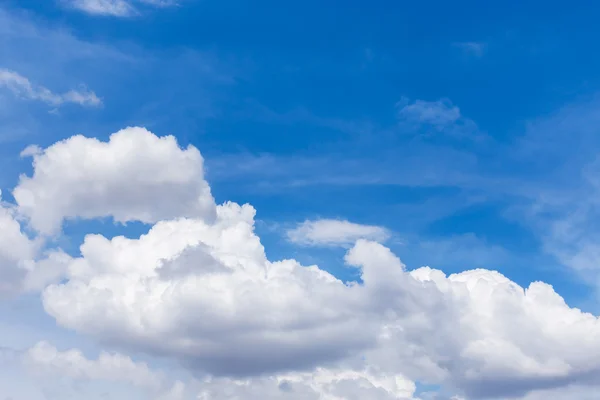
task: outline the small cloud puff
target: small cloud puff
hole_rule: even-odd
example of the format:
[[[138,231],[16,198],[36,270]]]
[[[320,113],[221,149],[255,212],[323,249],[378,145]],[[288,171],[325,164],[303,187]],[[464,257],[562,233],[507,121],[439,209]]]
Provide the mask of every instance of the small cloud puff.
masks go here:
[[[307,246],[348,246],[353,244],[359,239],[367,239],[379,242],[384,242],[391,236],[390,232],[385,228],[378,226],[356,224],[346,220],[332,219],[318,219],[320,220],[306,221],[287,231],[286,236],[290,242]]]

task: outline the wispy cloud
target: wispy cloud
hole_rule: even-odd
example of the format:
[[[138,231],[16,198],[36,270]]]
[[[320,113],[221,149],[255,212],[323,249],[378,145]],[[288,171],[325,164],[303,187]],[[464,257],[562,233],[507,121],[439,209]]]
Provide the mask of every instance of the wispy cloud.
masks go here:
[[[321,155],[317,154],[301,155],[252,154],[244,153],[224,154],[207,158],[208,174],[211,180],[223,182],[239,182],[238,190],[245,190],[266,192],[305,188],[309,186],[356,186],[391,185],[417,187],[454,186],[468,187],[481,186],[472,172],[476,166],[476,161],[474,157],[466,153],[449,149],[441,149],[425,144],[418,143],[405,146],[406,154],[398,158],[398,147],[378,151],[378,160],[363,156],[354,157],[342,154]],[[252,185],[244,186],[251,179]],[[420,171],[419,175],[413,172]]]
[[[417,100],[411,103],[408,99],[404,98],[397,103],[398,111],[398,117],[402,120],[409,122],[421,124],[428,124],[440,129],[446,128],[457,122],[461,117],[460,109],[456,106],[448,99],[442,99],[435,101],[431,101]]]
[[[179,4],[179,0],[136,0],[139,2],[144,4],[151,5],[157,7],[168,7],[175,6]]]
[[[93,15],[124,17],[134,15],[136,12],[135,8],[126,0],[65,0],[63,3],[68,7]]]
[[[245,110],[234,117],[258,120],[263,123],[299,126],[308,129],[318,128],[337,133],[337,137],[329,141],[330,145],[323,145],[318,149],[300,150],[292,154],[253,153],[246,151],[236,153],[207,155],[209,174],[213,180],[225,181],[254,179],[251,191],[260,187],[261,191],[296,188],[314,185],[344,186],[355,185],[392,185],[422,187],[443,186],[479,187],[484,183],[488,186],[489,180],[480,181],[475,173],[477,166],[477,155],[474,149],[492,144],[489,136],[479,128],[475,122],[462,114],[461,109],[446,98],[431,101],[402,99],[390,108],[390,114],[395,121],[390,125],[377,124],[369,119],[347,119],[317,115],[304,108],[296,108],[287,112],[276,112],[251,102]]]
[[[26,78],[33,89],[43,86],[64,100],[62,106],[53,106],[39,100],[17,101],[12,91],[4,85],[0,85],[0,144],[0,166],[10,156],[6,143],[11,143],[20,150],[31,142],[42,143],[51,136],[83,131],[90,125],[109,127],[117,121],[126,125],[142,125],[162,129],[182,131],[206,116],[214,115],[219,92],[232,86],[233,66],[223,64],[216,54],[193,49],[181,48],[166,58],[161,50],[156,51],[131,43],[112,43],[86,40],[73,32],[67,26],[33,18],[31,14],[0,8],[0,51],[0,67]],[[70,114],[75,109],[73,101],[81,101],[87,98],[76,95],[88,93],[93,90],[103,103],[103,112],[86,113],[85,119],[81,113]],[[196,70],[204,78],[192,81],[180,74],[182,70]],[[8,173],[0,176],[0,184],[12,179]],[[57,107],[63,118],[52,115]],[[89,96],[87,105],[91,107],[94,100]],[[153,85],[146,84],[151,76]],[[123,91],[123,87],[137,89]],[[83,82],[88,89],[80,87]],[[168,107],[169,113],[162,112]]]
[[[462,115],[459,107],[455,105],[447,98],[442,98],[434,101],[420,100],[411,101],[407,98],[403,98],[396,105],[398,121],[403,128],[413,129],[420,131],[425,135],[429,135],[433,132],[443,133],[450,136],[467,138],[479,138],[483,137],[474,121]]]
[[[102,105],[102,101],[95,93],[84,88],[79,90],[71,90],[62,94],[55,93],[43,86],[35,85],[27,78],[14,71],[6,69],[0,69],[0,86],[9,90],[15,95],[23,99],[36,100],[41,101],[55,107],[60,106],[65,103],[71,103],[78,104],[82,106],[91,106],[93,107]]]
[[[136,3],[156,7],[166,7],[173,6],[178,3],[174,0],[63,0],[62,2],[64,6],[92,15],[100,16],[127,17],[133,16],[138,14],[138,8],[132,3]]]
[[[488,44],[481,42],[476,42],[459,42],[453,43],[454,46],[460,49],[465,53],[477,57],[482,57],[486,50]]]

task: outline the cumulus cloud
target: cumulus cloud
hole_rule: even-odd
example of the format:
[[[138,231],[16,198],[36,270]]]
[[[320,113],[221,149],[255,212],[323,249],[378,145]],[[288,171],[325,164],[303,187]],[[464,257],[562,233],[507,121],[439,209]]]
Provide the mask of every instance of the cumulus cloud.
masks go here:
[[[360,400],[364,399],[381,400],[419,400],[414,397],[416,389],[415,383],[400,375],[393,376],[384,374],[376,370],[318,368],[312,372],[302,373],[294,373],[240,380],[234,380],[226,378],[218,378],[205,381],[198,385],[198,400],[221,400],[242,398],[247,399],[257,399],[274,400],[278,399],[303,400]]]
[[[486,270],[473,270],[445,277],[441,272],[427,268],[422,268],[409,273],[416,279],[424,283],[433,282],[447,301],[452,302],[456,320],[452,322],[438,317],[430,320],[429,324],[437,324],[436,332],[428,332],[410,339],[411,345],[421,342],[437,365],[444,367],[442,374],[455,385],[462,388],[470,398],[516,398],[536,389],[551,389],[575,382],[590,382],[598,377],[600,367],[594,359],[598,357],[595,340],[589,334],[600,329],[599,318],[568,306],[552,287],[541,282],[534,282],[525,290],[498,273]],[[401,323],[390,331],[391,338],[395,329],[403,336],[408,332]],[[434,350],[439,344],[447,348]],[[583,340],[577,346],[572,345],[579,340]],[[430,341],[437,336],[438,342]]]
[[[381,242],[387,240],[390,236],[390,232],[385,228],[378,226],[357,224],[345,220],[329,219],[321,219],[312,221],[306,221],[291,229],[286,232],[288,240],[294,243],[309,246],[346,246],[352,244],[359,239],[368,239]]]
[[[57,107],[67,103],[72,103],[84,106],[89,106],[94,107],[102,105],[102,101],[95,93],[84,88],[77,90],[71,90],[62,94],[57,94],[42,86],[32,84],[30,80],[16,72],[6,69],[0,68],[0,86],[9,90],[15,95],[24,99],[41,101],[49,105]]]
[[[215,205],[208,185],[204,179],[203,159],[198,150],[192,147],[181,149],[173,136],[159,138],[143,128],[127,128],[112,135],[107,143],[81,136],[75,136],[55,144],[41,151],[26,152],[33,155],[33,177],[22,176],[18,185],[13,192],[20,213],[30,218],[32,227],[44,234],[56,233],[65,218],[90,218],[111,217],[118,222],[138,221],[149,223],[176,217],[201,217],[210,220],[215,215]]]
[[[160,138],[141,128],[130,128],[113,135],[107,143],[77,136],[34,153],[34,177],[22,179],[15,191],[17,206],[37,230],[52,231],[65,218],[89,218],[111,216],[119,221],[140,220],[154,224],[146,234],[133,238],[86,235],[78,256],[63,259],[66,280],[46,286],[41,296],[45,310],[62,326],[92,337],[102,343],[177,361],[203,382],[205,399],[252,398],[312,398],[351,399],[351,392],[359,398],[413,398],[413,381],[445,385],[472,400],[490,398],[516,398],[574,385],[596,384],[600,379],[600,322],[598,317],[570,307],[549,285],[536,281],[524,289],[497,272],[480,269],[449,275],[428,267],[410,270],[383,244],[359,237],[346,253],[345,264],[360,271],[360,283],[344,283],[319,266],[303,266],[294,260],[270,261],[254,229],[254,208],[229,202],[216,206],[203,176],[201,154],[194,148],[180,149],[173,137]],[[327,233],[319,240],[350,240],[347,236]]]
[[[342,358],[373,343],[376,327],[366,325],[355,308],[362,298],[344,299],[344,292],[360,290],[345,287],[343,283],[317,267],[304,267],[292,259],[271,263],[266,258],[258,237],[253,233],[253,207],[228,203],[218,207],[216,224],[208,224],[202,220],[182,219],[160,222],[139,239],[115,238],[108,240],[99,235],[87,236],[81,248],[82,257],[73,261],[69,268],[70,281],[64,285],[49,286],[43,294],[45,309],[63,325],[96,336],[100,339],[123,340],[143,350],[158,354],[170,354],[195,368],[219,375],[252,375],[282,370],[311,367],[320,363]]]
[[[21,292],[41,290],[50,283],[59,279],[63,276],[67,262],[71,258],[59,250],[55,250],[42,253],[40,251],[42,243],[38,240],[30,238],[23,230],[16,208],[2,201],[1,190],[0,192],[0,296],[13,295]]]
[[[20,223],[15,218],[14,210],[2,203],[0,198],[0,293],[3,293],[14,290],[15,283],[23,280],[26,274],[25,263],[33,258],[35,251],[34,243],[22,232]]]
[[[131,389],[125,391],[127,397],[120,397],[117,393],[117,398],[139,398],[133,394],[141,393],[143,398],[157,400],[183,400],[186,393],[186,386],[179,380],[174,381],[161,371],[150,368],[146,363],[133,361],[131,357],[115,352],[102,351],[95,359],[87,358],[80,349],[59,350],[48,342],[42,341],[21,353],[17,360],[21,364],[28,375],[36,379],[36,386],[59,393],[60,399],[69,397],[67,393],[75,389],[77,397],[94,398],[105,398],[119,386]],[[94,385],[98,383],[102,385],[101,396],[97,397]],[[185,397],[191,400],[193,397]]]
[[[551,387],[597,374],[598,368],[600,326],[596,317],[568,307],[549,285],[534,282],[526,291],[495,271],[476,270],[446,277],[441,271],[423,268],[409,272],[391,251],[378,243],[361,240],[347,253],[346,263],[361,269],[363,284],[346,285],[318,267],[304,267],[291,260],[273,263],[267,261],[258,238],[252,233],[252,208],[229,204],[219,207],[216,225],[188,219],[160,223],[140,239],[115,238],[110,241],[100,236],[88,236],[81,249],[82,257],[71,263],[69,283],[49,286],[43,294],[44,307],[60,324],[104,341],[178,359],[194,370],[221,376],[253,376],[313,368],[359,356],[391,373],[406,373],[409,378],[457,385],[473,398],[521,395],[534,389]]]
[[[155,388],[163,378],[150,370],[146,364],[134,362],[130,357],[115,353],[102,352],[96,360],[90,360],[85,357],[82,352],[76,349],[72,349],[62,352],[46,342],[39,342],[25,353],[24,360],[30,367],[44,373],[57,373],[61,376],[79,379],[114,381],[120,381],[124,380],[137,386]]]
[[[146,363],[132,361],[131,357],[115,352],[103,352],[95,359],[87,358],[81,350],[75,349],[60,351],[47,342],[40,342],[19,355],[13,355],[13,361],[20,360],[30,374],[40,379],[57,379],[80,383],[100,382],[105,385],[113,383],[123,383],[142,390],[146,395],[157,400],[229,400],[241,398],[317,400],[321,399],[340,400],[362,399],[367,398],[375,400],[419,400],[414,398],[416,387],[415,383],[400,375],[387,375],[372,367],[318,368],[311,372],[282,374],[244,379],[205,377],[184,382],[170,378],[164,372],[150,368]]]

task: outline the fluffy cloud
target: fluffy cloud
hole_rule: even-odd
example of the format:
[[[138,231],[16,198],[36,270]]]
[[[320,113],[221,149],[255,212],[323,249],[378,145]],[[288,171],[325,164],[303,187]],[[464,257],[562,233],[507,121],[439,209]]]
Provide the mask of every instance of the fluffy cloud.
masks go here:
[[[12,295],[25,291],[41,290],[50,283],[55,281],[62,277],[70,257],[59,250],[50,251],[40,254],[42,242],[30,238],[23,230],[15,207],[3,202],[0,191],[0,296]]]
[[[161,371],[150,368],[146,363],[134,361],[128,356],[115,352],[101,352],[96,359],[91,359],[85,356],[82,351],[75,349],[61,351],[46,342],[40,342],[13,358],[13,367],[22,366],[23,374],[35,380],[34,386],[40,389],[44,394],[43,399],[47,398],[47,393],[56,393],[57,399],[76,398],[101,399],[106,398],[169,400],[190,400],[194,397],[186,397],[186,386],[179,380],[174,381]]]
[[[351,245],[359,239],[368,239],[382,242],[386,240],[390,237],[389,231],[382,227],[377,226],[356,224],[345,220],[327,219],[322,219],[313,221],[306,221],[300,224],[295,228],[287,231],[287,236],[290,241],[294,243],[310,246],[341,246]]]
[[[173,136],[159,138],[143,128],[128,128],[113,134],[108,142],[77,136],[55,144],[40,152],[32,152],[34,171],[32,177],[22,176],[18,185],[13,192],[20,212],[29,218],[33,227],[41,233],[51,234],[56,232],[65,218],[88,218],[111,217],[117,222],[140,221],[149,223],[176,217],[195,217],[200,216],[209,220],[215,217],[215,205],[209,187],[203,177],[203,159],[196,148],[181,149]]]
[[[451,305],[453,320],[445,316],[428,316],[429,329],[418,336],[405,337],[410,330],[403,324],[393,324],[388,326],[390,340],[395,343],[405,340],[413,346],[419,343],[427,351],[423,354],[437,365],[445,379],[462,388],[470,398],[486,398],[494,396],[504,398],[515,398],[535,389],[551,389],[575,382],[591,382],[598,379],[600,371],[598,344],[600,322],[597,317],[569,307],[550,285],[535,281],[525,290],[495,271],[473,270],[445,277],[442,272],[427,268],[421,268],[409,274],[422,283],[433,283]]]
[[[157,388],[163,378],[150,370],[146,364],[136,363],[129,357],[116,353],[101,353],[97,360],[88,360],[81,351],[73,349],[61,352],[53,346],[46,342],[40,342],[33,347],[27,350],[23,358],[24,362],[32,369],[45,373],[55,373],[59,375],[77,379],[115,381],[125,381],[136,386],[144,387]]]
[[[213,379],[202,382],[198,385],[198,400],[227,400],[252,398],[270,400],[280,399],[301,400],[360,400],[364,399],[381,400],[419,400],[414,397],[416,385],[411,381],[399,375],[394,376],[386,375],[374,370],[330,369],[318,368],[314,371],[307,373],[296,373],[274,376],[241,380],[233,380],[225,378]]]
[[[0,196],[0,293],[5,293],[14,290],[15,283],[23,280],[26,274],[25,263],[33,258],[35,251],[35,247],[32,241],[22,232],[20,223],[15,218],[14,211],[9,206],[2,204]]]
[[[199,220],[182,219],[159,223],[141,239],[87,237],[81,249],[82,256],[70,265],[70,282],[51,286],[43,293],[46,310],[65,326],[97,337],[101,340],[144,350],[157,355],[168,355],[197,370],[221,376],[253,376],[280,371],[310,369],[324,363],[348,360],[359,354],[389,373],[406,373],[410,378],[457,385],[473,398],[520,395],[532,390],[596,375],[598,366],[600,326],[596,317],[568,307],[549,285],[534,282],[526,291],[498,273],[479,269],[446,277],[441,271],[425,268],[407,272],[401,261],[382,245],[360,239],[347,254],[347,264],[361,268],[363,284],[345,285],[318,267],[303,267],[292,261],[268,262],[258,239],[252,232],[253,209],[229,203],[218,208],[218,218],[214,226]],[[572,349],[576,341],[580,350]]]
[[[22,98],[41,101],[53,106],[59,106],[66,103],[71,103],[78,104],[82,106],[101,106],[102,102],[95,93],[86,89],[76,90],[71,90],[62,94],[57,94],[42,86],[33,85],[27,78],[13,71],[0,68],[0,87],[5,87],[15,95]]]
[[[41,380],[50,379],[66,380],[72,383],[90,383],[99,382],[105,385],[120,383],[142,390],[146,395],[157,400],[183,400],[187,399],[214,400],[230,400],[242,398],[317,400],[323,399],[332,400],[372,399],[377,400],[419,400],[414,398],[416,387],[415,383],[400,375],[389,376],[373,368],[318,368],[311,372],[301,373],[291,373],[244,379],[206,377],[199,379],[193,379],[185,383],[179,380],[174,381],[163,372],[149,368],[147,364],[133,361],[130,357],[114,352],[103,352],[95,359],[89,359],[78,349],[60,351],[46,342],[40,342],[20,355],[12,354],[11,358],[13,363],[20,361],[31,375]]]
[[[345,263],[360,270],[360,283],[344,283],[317,266],[303,266],[294,260],[270,261],[253,229],[255,212],[251,206],[228,203],[215,206],[203,176],[201,155],[195,148],[180,149],[173,138],[159,138],[140,128],[130,128],[113,135],[107,144],[78,136],[57,144],[34,156],[34,176],[22,179],[14,194],[20,209],[41,232],[56,229],[64,218],[87,218],[111,216],[118,221],[139,220],[155,223],[144,236],[133,238],[86,235],[78,257],[63,259],[67,281],[46,287],[42,296],[45,310],[63,326],[93,337],[103,343],[175,360],[191,370],[202,383],[205,399],[231,399],[239,397],[288,398],[350,398],[360,390],[369,390],[356,398],[413,398],[411,380],[446,385],[471,399],[511,398],[570,385],[599,382],[600,370],[600,319],[568,306],[550,286],[536,281],[525,290],[497,272],[479,269],[451,275],[427,267],[409,271],[392,251],[375,241],[360,239],[346,252]]]
[[[156,354],[167,354],[177,357],[195,368],[219,375],[254,375],[267,372],[309,367],[341,358],[374,343],[376,324],[369,327],[361,317],[359,287],[349,288],[328,273],[316,267],[304,267],[292,260],[271,263],[266,259],[262,245],[253,232],[254,208],[228,203],[218,207],[218,218],[213,225],[200,220],[182,219],[160,222],[139,239],[114,238],[110,241],[99,235],[87,236],[81,248],[82,257],[74,260],[69,267],[70,281],[63,285],[50,286],[43,294],[45,309],[63,325],[108,340],[125,342]]]

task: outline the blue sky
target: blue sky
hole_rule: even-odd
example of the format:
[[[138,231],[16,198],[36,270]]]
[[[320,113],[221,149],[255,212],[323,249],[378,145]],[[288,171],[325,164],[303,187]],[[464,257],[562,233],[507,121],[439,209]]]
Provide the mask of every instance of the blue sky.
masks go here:
[[[18,156],[31,143],[45,148],[79,133],[103,141],[124,127],[141,126],[159,136],[174,135],[181,147],[194,146],[202,153],[206,178],[217,204],[230,200],[256,208],[256,231],[270,260],[293,258],[305,265],[316,264],[343,280],[354,280],[361,274],[343,264],[350,244],[316,246],[296,244],[286,233],[305,221],[339,220],[386,229],[386,245],[412,270],[426,265],[449,274],[477,268],[496,270],[524,288],[536,280],[551,284],[570,306],[597,314],[600,253],[598,155],[600,148],[600,59],[594,50],[600,30],[595,20],[600,7],[589,2],[506,2],[494,4],[473,1],[377,2],[342,1],[259,2],[195,0],[167,1],[50,1],[6,0],[0,8],[0,70],[16,74],[0,76],[0,186],[3,200],[21,206],[11,195],[22,173],[32,175],[31,159]],[[35,293],[12,299],[0,307],[0,323],[14,327],[23,307],[32,320],[2,336],[8,348],[29,346],[17,337],[26,329],[38,341],[42,330],[51,331],[57,345],[94,349],[98,342],[55,326],[53,318],[45,314]],[[148,220],[114,225],[109,214],[67,221],[45,247],[58,246],[75,258],[85,233],[135,238],[149,229]],[[15,77],[25,79],[38,90],[28,93]],[[24,215],[23,228],[33,237],[38,234]],[[54,95],[43,97],[41,87]],[[92,4],[104,4],[102,13]]]
[[[102,110],[61,110],[65,116],[42,115],[52,121],[37,131],[40,146],[77,133],[106,135],[125,125],[144,125],[158,134],[175,134],[181,142],[197,145],[207,159],[208,172],[217,200],[231,199],[256,205],[261,220],[298,220],[316,216],[335,217],[385,225],[415,240],[452,240],[461,235],[474,234],[481,246],[501,246],[514,259],[507,261],[486,260],[484,266],[501,269],[516,262],[521,264],[514,276],[521,284],[532,280],[535,264],[560,268],[556,260],[544,257],[540,235],[519,215],[511,215],[511,208],[531,205],[541,193],[533,186],[543,184],[557,190],[565,183],[553,179],[571,164],[584,164],[588,160],[578,151],[564,148],[563,140],[585,136],[585,132],[553,132],[551,117],[567,107],[584,108],[595,99],[598,63],[585,49],[592,45],[597,29],[587,8],[574,4],[567,12],[558,4],[483,5],[478,2],[421,5],[386,2],[373,7],[359,2],[325,4],[306,2],[300,4],[188,1],[173,9],[140,9],[141,15],[126,19],[100,18],[37,2],[12,4],[12,14],[37,23],[38,29],[63,30],[62,40],[88,47],[95,54],[79,58],[76,52],[55,57],[57,70],[35,71],[25,75],[42,83],[51,78],[58,89],[83,82],[104,98]],[[443,98],[460,110],[461,118],[472,121],[477,130],[455,139],[452,125],[438,129],[402,126],[396,103],[403,101],[435,102]],[[7,54],[8,67],[45,58],[34,50],[17,55]],[[522,155],[527,136],[534,136],[537,152]],[[416,266],[433,262],[408,247]],[[543,279],[559,286],[568,277],[550,273]],[[586,130],[583,119],[571,130]],[[476,134],[488,138],[480,144],[472,138]],[[33,39],[23,45],[40,46]],[[425,11],[435,5],[435,15]],[[419,175],[427,169],[428,180]]]

